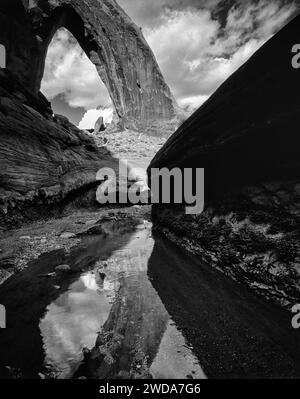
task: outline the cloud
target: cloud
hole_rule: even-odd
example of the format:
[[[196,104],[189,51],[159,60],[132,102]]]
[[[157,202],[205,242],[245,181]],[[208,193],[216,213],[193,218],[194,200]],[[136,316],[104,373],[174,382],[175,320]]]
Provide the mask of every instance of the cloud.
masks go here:
[[[296,3],[272,2],[265,0],[254,2],[236,2],[235,6],[228,9],[225,22],[214,17],[212,8],[203,9],[190,6],[184,9],[178,9],[165,8],[164,14],[160,18],[160,26],[149,27],[143,31],[154,53],[165,77],[179,103],[187,105],[190,98],[190,107],[197,103],[201,104],[203,99],[210,95],[266,41],[283,26],[296,11]],[[221,2],[215,2],[220,7]]]
[[[179,106],[189,113],[191,113],[202,105],[209,97],[208,95],[201,95],[197,96],[192,96],[184,98],[178,101]]]
[[[113,116],[113,108],[107,108],[105,109],[92,109],[87,111],[80,122],[78,126],[79,129],[94,129],[96,122],[101,115],[104,119],[104,124],[111,123]]]
[[[63,94],[67,103],[72,107],[83,107],[86,109],[95,108],[99,106],[107,107],[111,106],[111,100],[107,90],[100,78],[95,67],[88,58],[74,38],[65,28],[58,30],[49,47],[46,62],[44,77],[43,77],[41,90],[46,96],[50,100],[61,94]]]
[[[158,27],[163,23],[165,14],[171,11],[183,11],[189,8],[214,10],[223,0],[157,0],[153,1],[145,0],[116,0],[119,4],[129,15],[135,23],[146,29]]]

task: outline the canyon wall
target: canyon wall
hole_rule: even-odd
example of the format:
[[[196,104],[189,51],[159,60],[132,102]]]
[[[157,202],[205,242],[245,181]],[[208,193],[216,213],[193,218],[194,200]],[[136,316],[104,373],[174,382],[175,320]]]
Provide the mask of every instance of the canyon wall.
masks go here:
[[[300,16],[298,16],[269,41],[257,52],[214,93],[209,100],[188,119],[167,142],[153,160],[149,168],[205,168],[205,211],[199,216],[186,215],[182,206],[158,206],[153,210],[156,224],[171,237],[191,250],[199,254],[199,258],[213,265],[224,273],[284,305],[296,304],[300,295],[300,159],[299,155],[300,141],[300,70],[292,67],[293,45],[300,42]]]
[[[40,94],[38,98],[33,95],[19,82],[13,79],[10,73],[6,70],[0,70],[0,227],[10,227],[28,220],[33,220],[42,216],[49,217],[52,211],[59,214],[62,203],[75,200],[81,191],[86,199],[88,190],[94,187],[94,195],[91,199],[91,204],[96,198],[96,175],[98,170],[103,167],[111,167],[117,171],[118,163],[106,149],[96,147],[93,138],[76,128],[64,117],[57,115],[53,116],[49,103]]]

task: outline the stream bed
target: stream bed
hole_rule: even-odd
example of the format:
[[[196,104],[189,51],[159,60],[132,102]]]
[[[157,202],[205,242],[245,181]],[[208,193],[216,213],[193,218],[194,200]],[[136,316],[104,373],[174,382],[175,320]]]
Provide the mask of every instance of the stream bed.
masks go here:
[[[11,277],[0,286],[0,303],[5,305],[7,314],[7,328],[0,331],[0,378],[99,378],[156,378],[168,379],[241,378],[270,378],[279,377],[298,378],[300,374],[300,340],[299,331],[292,330],[290,313],[256,296],[245,287],[229,280],[212,269],[198,258],[187,253],[153,230],[149,220],[138,219],[128,225],[127,220],[106,222],[83,237],[80,244],[74,247],[69,255],[59,250],[43,255],[25,270]],[[56,270],[58,265],[69,265],[69,271]]]

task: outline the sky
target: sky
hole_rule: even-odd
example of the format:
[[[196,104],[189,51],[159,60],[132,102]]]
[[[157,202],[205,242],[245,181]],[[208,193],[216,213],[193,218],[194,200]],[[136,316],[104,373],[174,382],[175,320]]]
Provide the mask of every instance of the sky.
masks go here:
[[[261,46],[300,11],[296,0],[150,0],[116,0],[141,29],[145,37],[153,51],[164,76],[180,106],[191,112],[197,108],[238,68]],[[93,128],[96,120],[101,113],[108,122],[112,115],[112,102],[104,85],[98,75],[95,68],[85,55],[76,41],[66,30],[59,30],[49,47],[42,87],[42,91],[52,103],[55,112],[68,116],[70,120],[81,128]]]

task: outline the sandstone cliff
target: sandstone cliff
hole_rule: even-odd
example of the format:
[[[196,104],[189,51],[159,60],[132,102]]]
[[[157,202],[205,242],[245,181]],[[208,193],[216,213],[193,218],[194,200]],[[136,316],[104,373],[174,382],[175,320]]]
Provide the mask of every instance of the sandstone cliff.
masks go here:
[[[222,85],[201,108],[194,113],[177,131],[155,157],[150,168],[192,167],[205,168],[205,212],[198,216],[186,216],[182,207],[157,207],[154,212],[157,223],[168,230],[168,234],[176,234],[185,245],[200,255],[199,260],[204,259],[225,273],[284,305],[295,303],[300,296],[300,249],[299,245],[300,231],[300,160],[299,156],[300,138],[299,132],[300,80],[299,70],[292,67],[292,46],[300,41],[300,17],[297,17],[258,51],[254,56]]]
[[[111,167],[117,169],[117,161],[104,149],[97,148],[93,139],[76,128],[66,118],[58,116],[52,116],[52,112],[46,99],[35,97],[6,71],[2,70],[0,74],[0,225],[10,225],[43,215],[47,216],[52,208],[55,212],[60,212],[58,204],[68,200],[68,196],[72,194],[70,199],[74,200],[79,192],[96,185],[96,173],[102,167]]]

